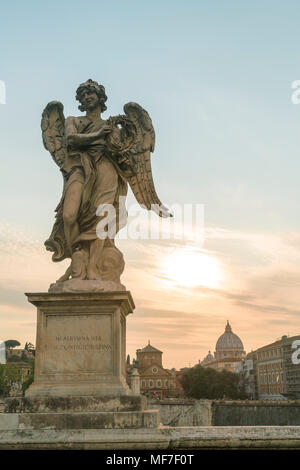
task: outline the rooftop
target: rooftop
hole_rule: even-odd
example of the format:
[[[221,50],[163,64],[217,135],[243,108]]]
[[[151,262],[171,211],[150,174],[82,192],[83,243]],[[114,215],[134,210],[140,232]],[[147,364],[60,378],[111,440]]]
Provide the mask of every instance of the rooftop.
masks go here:
[[[141,349],[139,349],[136,351],[140,353],[143,352],[141,353],[148,352],[157,352],[161,353],[163,352],[159,350],[151,345],[150,344],[150,339],[148,342],[148,345]]]

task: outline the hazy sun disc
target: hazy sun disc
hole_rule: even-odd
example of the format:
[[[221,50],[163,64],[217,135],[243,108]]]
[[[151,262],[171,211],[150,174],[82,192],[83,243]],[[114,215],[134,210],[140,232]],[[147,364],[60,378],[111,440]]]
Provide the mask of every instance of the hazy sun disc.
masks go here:
[[[221,271],[219,263],[215,258],[204,253],[181,250],[168,255],[164,263],[164,273],[170,280],[175,282],[180,285],[188,287],[204,286],[212,288],[218,287],[221,276]]]

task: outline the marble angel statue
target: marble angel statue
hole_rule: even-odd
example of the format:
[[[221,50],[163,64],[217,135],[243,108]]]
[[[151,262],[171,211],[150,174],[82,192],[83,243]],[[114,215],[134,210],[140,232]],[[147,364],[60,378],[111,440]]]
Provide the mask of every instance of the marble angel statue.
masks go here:
[[[56,217],[52,232],[45,244],[47,250],[53,252],[52,260],[56,262],[69,258],[71,262],[66,272],[49,290],[71,290],[84,285],[83,281],[99,281],[93,284],[100,286],[109,283],[109,290],[113,285],[120,286],[120,277],[124,269],[124,260],[122,254],[115,245],[114,236],[125,224],[118,214],[124,214],[124,208],[120,209],[120,202],[125,199],[129,184],[139,204],[146,209],[156,211],[159,216],[167,217],[171,215],[166,207],[162,205],[156,193],[152,176],[150,155],[154,150],[155,134],[149,114],[139,105],[130,101],[124,107],[125,115],[118,115],[105,120],[101,118],[101,113],[105,111],[107,98],[104,87],[91,79],[77,87],[76,98],[80,103],[79,109],[86,114],[79,117],[64,117],[62,103],[55,101],[48,103],[42,114],[41,126],[44,146],[49,152],[62,173],[64,183],[62,197],[56,209]],[[115,231],[114,235],[100,238],[97,233],[97,226],[104,217],[103,213],[99,215],[99,207],[105,207],[110,204],[115,210]]]

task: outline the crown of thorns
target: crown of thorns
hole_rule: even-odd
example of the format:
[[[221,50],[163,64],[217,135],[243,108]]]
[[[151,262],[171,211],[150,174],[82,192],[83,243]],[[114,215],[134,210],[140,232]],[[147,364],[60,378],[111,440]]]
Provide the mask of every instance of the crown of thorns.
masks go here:
[[[104,103],[108,100],[106,95],[104,86],[99,84],[95,81],[94,81],[90,79],[85,82],[79,85],[79,86],[76,91],[76,100],[80,102],[81,104],[81,99],[83,92],[83,91],[87,89],[95,92],[98,96],[100,100],[102,111],[105,111],[107,108]],[[82,105],[78,107],[78,108],[83,111],[84,107]]]

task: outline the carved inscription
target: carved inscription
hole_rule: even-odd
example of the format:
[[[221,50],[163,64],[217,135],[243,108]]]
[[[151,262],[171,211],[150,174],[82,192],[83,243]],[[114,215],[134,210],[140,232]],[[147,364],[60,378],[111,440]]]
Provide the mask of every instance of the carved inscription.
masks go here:
[[[102,344],[102,336],[90,336],[56,336],[55,340],[56,344],[45,345],[45,350],[52,350],[59,351],[57,350],[70,351],[99,351],[106,352],[111,350],[112,348],[111,344]]]
[[[46,331],[44,347],[44,373],[54,373],[61,372],[66,373],[87,372],[112,372],[112,336],[111,315],[107,314],[71,315],[51,315],[47,316],[45,328]]]

